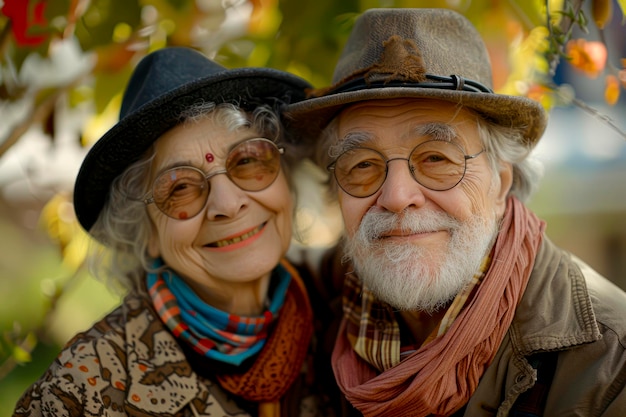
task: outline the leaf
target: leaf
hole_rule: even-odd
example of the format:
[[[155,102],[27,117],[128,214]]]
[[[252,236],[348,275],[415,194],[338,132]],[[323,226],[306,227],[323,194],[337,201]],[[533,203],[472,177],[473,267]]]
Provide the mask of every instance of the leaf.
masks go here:
[[[45,16],[51,27],[54,26],[54,30],[58,32],[63,32],[68,23],[74,19],[75,10],[77,1],[65,0],[57,0],[51,1],[46,1]]]
[[[18,363],[22,364],[30,362],[32,359],[30,352],[19,346],[15,346],[13,349],[12,355],[14,360]]]
[[[546,25],[546,15],[545,0],[516,0],[514,1],[504,2],[505,6],[511,8],[517,18],[524,26],[526,30],[530,30],[535,27]],[[554,11],[562,9],[562,0],[549,0],[551,15],[552,20],[557,20],[561,17]],[[488,5],[485,7],[493,7]]]
[[[608,104],[612,106],[616,104],[619,99],[620,93],[620,83],[617,77],[611,74],[606,76],[605,83],[605,89],[604,94],[605,100]]]
[[[91,116],[86,122],[84,126],[84,130],[80,142],[81,146],[91,146],[103,135],[118,121],[122,98],[122,92],[111,97],[103,110]]]
[[[335,63],[352,27],[355,18],[361,11],[360,2],[356,0],[318,0],[314,2],[297,0],[280,0],[280,7],[283,15],[280,27],[280,37],[272,36],[261,39],[257,38],[253,39],[254,43],[263,42],[270,46],[271,54],[266,65],[277,69],[298,68],[300,74],[307,74],[306,78],[314,85],[319,87],[329,85],[333,72]]]
[[[156,10],[160,20],[155,24],[155,28],[160,34],[154,38],[162,38],[161,41],[165,40],[168,45],[183,45],[190,46],[195,44],[192,32],[199,30],[199,23],[210,14],[214,17],[219,14],[216,19],[221,23],[224,11],[221,6],[209,13],[204,13],[198,6],[198,2],[194,1],[178,0],[144,0],[143,4],[152,6]]]
[[[94,48],[97,57],[95,69],[92,71],[96,74],[103,72],[106,73],[116,73],[130,67],[128,65],[137,52],[132,50],[127,42],[122,43],[111,43]]]
[[[87,255],[89,237],[78,224],[74,213],[74,209],[68,194],[63,193],[59,193],[52,198],[46,205],[43,210],[41,216],[41,221],[50,238],[59,246],[63,260],[63,265],[74,271],[81,267]]]
[[[27,363],[32,361],[32,357],[31,353],[37,343],[37,338],[33,332],[29,332],[26,336],[24,340],[18,345],[13,346],[12,351],[12,356],[16,363],[23,364]]]
[[[74,234],[73,225],[74,217],[72,204],[68,195],[64,193],[59,193],[49,200],[42,211],[41,218],[44,227],[50,238],[58,244],[63,252],[73,238]]]
[[[278,31],[282,18],[278,6],[277,1],[273,0],[267,1],[256,0],[252,1],[253,7],[253,11],[248,26],[248,30],[251,35],[272,35]]]
[[[122,23],[129,25],[133,29],[138,28],[141,22],[141,7],[138,1],[131,0],[92,0],[81,18],[77,21],[75,33],[84,51],[89,51],[99,46],[111,44],[113,42],[116,26]]]
[[[122,95],[130,77],[132,69],[130,65],[125,65],[119,72],[103,72],[95,74],[94,91],[93,89],[94,101],[97,113],[101,113],[108,109],[115,96]],[[115,108],[115,118],[118,115],[119,107]]]
[[[599,29],[604,29],[607,23],[611,20],[612,14],[612,0],[592,0],[592,14],[594,21]]]
[[[626,17],[626,0],[617,0],[617,2],[619,6],[621,9],[623,17],[622,21],[623,23]]]
[[[63,260],[62,264],[71,271],[76,271],[83,265],[89,254],[89,247],[91,238],[79,227],[74,227],[74,233],[71,240],[66,247],[63,256]]]

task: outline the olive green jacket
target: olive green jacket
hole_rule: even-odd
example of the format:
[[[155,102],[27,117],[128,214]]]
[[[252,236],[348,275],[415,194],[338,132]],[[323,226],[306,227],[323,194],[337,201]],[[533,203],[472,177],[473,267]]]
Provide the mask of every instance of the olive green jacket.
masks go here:
[[[556,351],[556,368],[547,395],[544,413],[545,417],[577,416],[586,417],[605,416],[619,417],[626,416],[626,293],[578,259],[556,247],[546,238],[537,256],[531,277],[512,324],[492,364],[488,367],[466,409],[465,416],[507,416],[520,394],[530,389],[535,383],[537,374],[527,359],[536,353]]]
[[[517,309],[513,322],[491,364],[486,370],[475,392],[464,408],[455,413],[453,417],[531,417],[535,416],[554,417],[626,417],[626,293],[578,259],[557,247],[544,236],[528,285]],[[335,250],[327,253],[321,264],[321,275],[328,294],[340,294],[345,268],[340,262],[341,254]],[[335,400],[342,417],[356,417],[362,415],[339,393]],[[546,352],[556,352],[548,357],[547,368],[554,367],[554,371],[536,370],[533,366],[537,357],[544,356]],[[329,305],[334,306],[335,314],[341,318],[341,298],[330,297]],[[331,336],[327,336],[327,346],[336,333],[338,326],[328,325]],[[541,382],[547,376],[548,383]]]

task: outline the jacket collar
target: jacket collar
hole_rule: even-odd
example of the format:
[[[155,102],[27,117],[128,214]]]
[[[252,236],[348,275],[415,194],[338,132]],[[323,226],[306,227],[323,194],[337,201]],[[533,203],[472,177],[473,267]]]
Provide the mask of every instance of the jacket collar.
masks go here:
[[[522,355],[526,356],[539,351],[554,351],[566,349],[576,345],[597,341],[601,337],[592,306],[584,276],[580,268],[567,253],[558,249],[546,236],[535,259],[535,264],[528,285],[517,309],[509,333],[513,344]]]

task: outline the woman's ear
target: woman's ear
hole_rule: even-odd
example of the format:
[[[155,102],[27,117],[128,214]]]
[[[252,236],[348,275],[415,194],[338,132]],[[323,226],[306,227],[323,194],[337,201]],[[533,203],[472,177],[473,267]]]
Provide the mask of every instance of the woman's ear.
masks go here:
[[[156,259],[160,257],[160,248],[159,235],[156,228],[154,224],[151,219],[151,227],[150,236],[148,240],[148,248],[147,246],[149,256]]]

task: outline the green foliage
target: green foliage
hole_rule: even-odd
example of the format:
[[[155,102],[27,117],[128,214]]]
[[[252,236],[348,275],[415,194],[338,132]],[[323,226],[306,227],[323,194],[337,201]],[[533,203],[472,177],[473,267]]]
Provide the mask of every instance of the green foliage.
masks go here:
[[[625,17],[626,19],[626,0],[617,0],[617,2],[621,9],[622,13]],[[621,21],[623,22],[626,20],[624,19]]]
[[[573,29],[577,26],[587,33],[589,32],[587,27],[588,21],[582,6],[582,2],[576,5],[567,2],[566,9],[557,11],[558,14],[565,18],[568,23],[567,27],[563,28],[550,19],[547,22],[549,33],[551,35],[548,36],[549,46],[545,53],[546,58],[549,62],[553,63],[551,67],[551,74],[556,70],[556,66],[561,58],[567,59],[567,55],[564,50],[565,45],[571,38]]]
[[[141,11],[141,6],[137,1],[117,0],[93,0],[88,2],[89,6],[85,12],[77,22],[75,31],[75,35],[79,41],[83,50],[88,51],[100,46],[105,46],[114,42],[116,28],[123,24],[128,25],[134,32],[139,28]]]
[[[96,113],[102,113],[109,104],[112,98],[112,92],[115,92],[119,94],[123,91],[129,79],[133,69],[128,65],[123,67],[120,71],[103,73],[95,78],[93,88],[93,102],[95,106]]]

